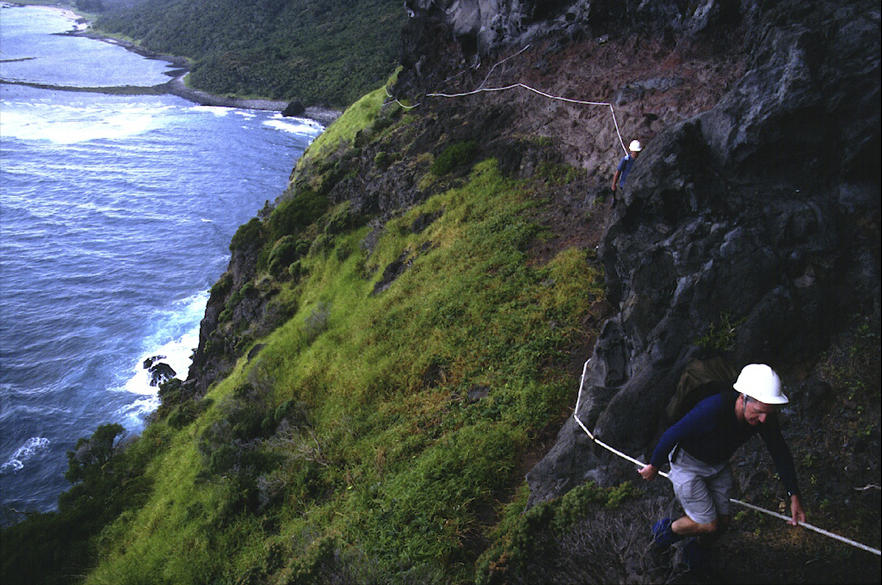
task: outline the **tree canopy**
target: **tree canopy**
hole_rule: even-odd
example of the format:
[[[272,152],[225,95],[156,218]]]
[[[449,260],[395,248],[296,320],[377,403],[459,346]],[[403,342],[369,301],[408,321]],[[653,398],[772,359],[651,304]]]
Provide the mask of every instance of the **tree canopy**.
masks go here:
[[[128,36],[152,51],[188,57],[193,61],[189,82],[195,87],[214,93],[301,101],[307,105],[346,106],[387,78],[396,65],[400,30],[406,17],[399,0],[330,0],[322,2],[298,0],[145,0],[132,6],[104,3],[108,8],[96,22],[97,29]]]

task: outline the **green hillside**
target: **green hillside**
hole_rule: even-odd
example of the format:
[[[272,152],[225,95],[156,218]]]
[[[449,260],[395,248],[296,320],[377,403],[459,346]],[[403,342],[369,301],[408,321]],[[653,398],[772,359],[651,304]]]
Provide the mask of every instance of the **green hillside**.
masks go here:
[[[394,68],[397,60],[400,31],[407,15],[398,0],[372,0],[320,2],[301,0],[214,0],[210,2],[193,2],[189,0],[145,0],[130,7],[104,3],[107,9],[95,23],[97,29],[129,38],[146,48],[156,52],[188,57],[193,61],[189,83],[196,88],[223,95],[257,96],[283,100],[299,100],[308,105],[324,104],[334,106],[348,105],[382,82]]]
[[[238,362],[232,374],[195,400],[182,396],[178,380],[163,386],[159,418],[109,465],[105,456],[71,464],[78,487],[64,499],[61,512],[7,531],[4,573],[29,581],[35,569],[45,578],[45,558],[58,550],[77,550],[73,565],[97,563],[85,583],[315,583],[381,580],[452,583],[473,580],[475,564],[506,501],[522,509],[524,463],[533,442],[557,427],[572,407],[574,352],[585,345],[583,324],[603,298],[602,275],[584,248],[562,248],[548,261],[537,261],[530,249],[552,235],[538,220],[549,195],[569,177],[567,168],[547,164],[534,179],[504,177],[496,160],[453,142],[436,157],[426,152],[407,168],[432,195],[387,223],[379,235],[345,202],[333,206],[328,195],[346,179],[332,171],[360,152],[354,140],[359,131],[374,133],[373,149],[391,141],[406,146],[413,119],[394,104],[381,112],[385,88],[356,102],[336,124],[340,150],[306,158],[294,184],[269,216],[242,226],[231,244],[232,251],[257,250],[259,272],[238,291],[230,291],[219,329],[233,329],[237,301],[272,288],[272,304],[296,308],[294,313]],[[16,547],[50,525],[49,533],[64,533],[84,517],[84,507],[96,515],[68,541]],[[308,244],[279,265],[287,247],[300,240]],[[103,428],[100,442],[106,448],[114,429]],[[327,140],[316,142],[309,150],[327,151]],[[230,285],[228,274],[215,287],[213,294]],[[389,266],[402,267],[391,282]]]

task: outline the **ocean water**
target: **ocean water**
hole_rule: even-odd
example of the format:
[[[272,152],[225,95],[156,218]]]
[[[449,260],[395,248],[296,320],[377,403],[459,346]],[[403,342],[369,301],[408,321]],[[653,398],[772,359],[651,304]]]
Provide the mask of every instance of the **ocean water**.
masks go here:
[[[157,355],[185,379],[210,287],[227,267],[229,241],[237,228],[283,191],[295,161],[323,128],[310,120],[282,117],[275,112],[199,106],[173,95],[114,95],[35,88],[8,82],[26,82],[68,87],[152,86],[168,80],[169,63],[144,58],[105,42],[56,34],[71,30],[75,21],[56,8],[0,6],[0,269],[0,494],[3,522],[15,521],[18,512],[53,510],[59,494],[66,488],[67,453],[80,437],[91,435],[100,423],[121,423],[129,433],[138,433],[159,401],[142,362]]]

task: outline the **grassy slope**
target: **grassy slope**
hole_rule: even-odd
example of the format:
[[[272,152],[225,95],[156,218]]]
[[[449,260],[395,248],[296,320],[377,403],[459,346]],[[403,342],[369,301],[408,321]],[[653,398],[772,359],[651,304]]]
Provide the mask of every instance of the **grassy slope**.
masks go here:
[[[267,346],[251,361],[242,360],[232,375],[208,392],[205,414],[172,435],[147,472],[156,488],[145,506],[121,517],[100,536],[101,562],[87,583],[153,583],[234,582],[246,575],[260,575],[274,582],[342,575],[407,575],[428,582],[469,580],[498,503],[511,497],[519,462],[532,437],[567,410],[574,382],[563,370],[568,350],[585,335],[579,327],[591,303],[602,295],[601,278],[582,249],[565,249],[545,266],[531,265],[524,250],[541,233],[530,212],[543,203],[528,183],[502,178],[493,159],[477,163],[465,183],[435,196],[388,223],[370,255],[360,246],[368,227],[338,235],[330,248],[312,252],[300,262],[309,274],[295,286],[300,312],[262,341]],[[244,425],[256,412],[259,419],[278,417],[271,430],[239,436],[235,464],[219,463],[223,430]],[[384,293],[370,294],[384,267],[404,255],[413,263]],[[371,96],[340,118],[341,129],[370,119],[363,108],[380,102]],[[420,214],[439,212],[441,216],[420,234],[407,228]],[[471,402],[468,391],[488,387],[489,396]],[[339,560],[327,568],[336,549]]]

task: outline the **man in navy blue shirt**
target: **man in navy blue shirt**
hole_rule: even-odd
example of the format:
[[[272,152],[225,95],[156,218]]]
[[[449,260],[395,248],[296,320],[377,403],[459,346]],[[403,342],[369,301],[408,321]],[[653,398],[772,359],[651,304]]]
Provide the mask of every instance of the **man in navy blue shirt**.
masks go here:
[[[744,367],[733,386],[735,392],[727,389],[700,402],[662,435],[647,465],[638,471],[645,480],[653,479],[666,458],[670,461],[670,477],[677,497],[686,514],[673,521],[665,517],[653,526],[654,545],[659,548],[666,548],[686,536],[714,537],[726,529],[730,515],[730,498],[735,490],[729,460],[737,449],[753,435],[758,432],[766,444],[790,498],[791,526],[805,521],[806,517],[801,505],[796,475],[791,454],[781,434],[776,415],[777,408],[789,401],[782,391],[781,380],[770,366],[763,364],[751,364]]]
[[[642,149],[641,143],[637,140],[632,140],[629,146],[629,153],[624,156],[620,161],[612,181],[611,188],[613,195],[613,207],[616,201],[615,194],[619,185],[624,185],[635,160]]]

